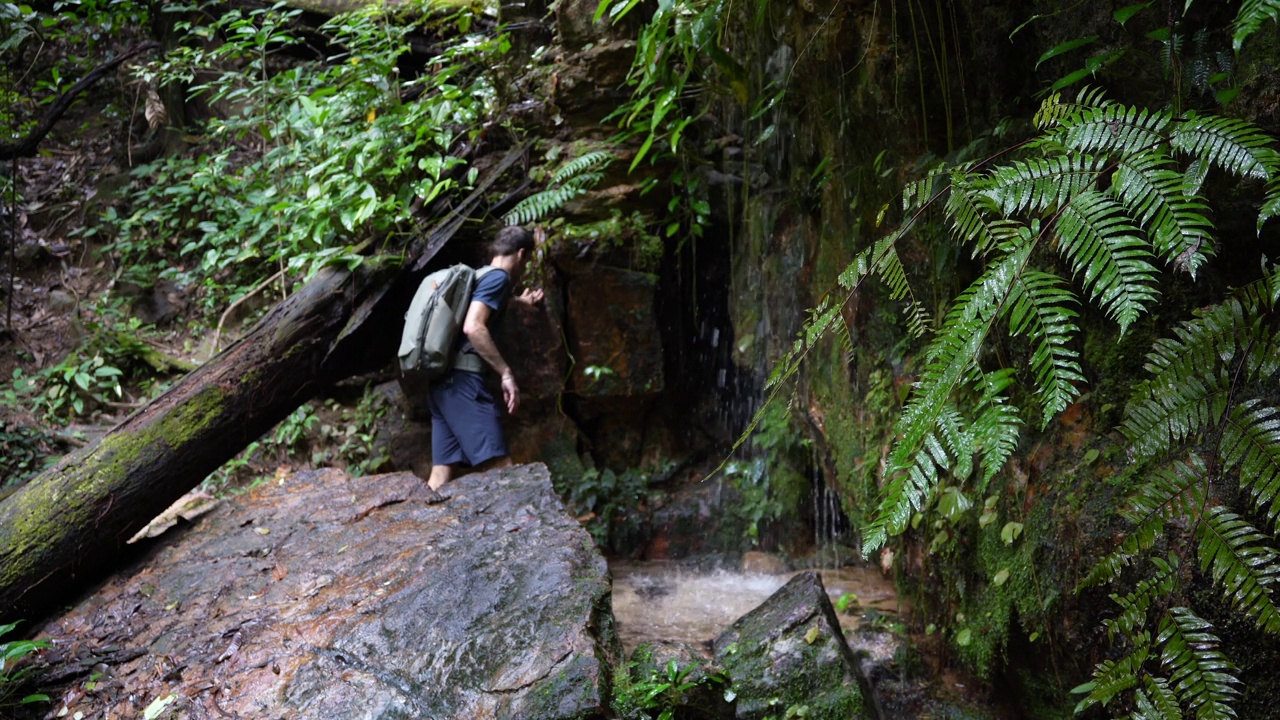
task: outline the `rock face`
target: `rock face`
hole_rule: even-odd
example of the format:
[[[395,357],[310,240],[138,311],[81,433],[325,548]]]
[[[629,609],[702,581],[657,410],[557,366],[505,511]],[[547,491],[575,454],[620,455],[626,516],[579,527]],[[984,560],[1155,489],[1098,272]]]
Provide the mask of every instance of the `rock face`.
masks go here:
[[[732,680],[737,696],[737,720],[756,720],[770,716],[782,717],[790,706],[808,706],[806,717],[821,720],[852,720],[872,716],[866,710],[856,671],[856,660],[844,637],[819,575],[808,571],[798,575],[757,608],[741,618],[715,640],[713,645],[715,658]]]
[[[139,717],[151,703],[173,696],[168,716],[188,718],[531,718],[592,718],[606,715],[611,673],[620,651],[613,632],[607,568],[588,535],[564,511],[541,465],[465,477],[447,487],[445,504],[424,504],[421,480],[408,473],[352,479],[335,470],[319,470],[269,482],[199,520],[181,536],[166,539],[130,573],[120,575],[38,632],[55,640],[46,677],[78,681],[54,700],[87,717]],[[87,694],[78,673],[101,672]]]

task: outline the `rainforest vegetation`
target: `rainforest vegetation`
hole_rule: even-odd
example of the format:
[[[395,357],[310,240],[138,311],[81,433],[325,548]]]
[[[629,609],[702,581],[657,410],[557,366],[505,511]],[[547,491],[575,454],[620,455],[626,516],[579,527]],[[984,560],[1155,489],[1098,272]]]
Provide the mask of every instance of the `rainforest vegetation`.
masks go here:
[[[891,568],[916,605],[915,634],[1040,717],[1268,718],[1280,648],[1280,383],[1280,151],[1280,35],[1276,0],[1117,3],[852,1],[617,0],[520,6],[457,2],[367,4],[86,2],[0,4],[5,261],[0,466],[6,495],[41,473],[58,456],[88,442],[76,429],[140,409],[239,338],[273,306],[328,271],[419,273],[420,242],[444,223],[472,245],[501,223],[546,225],[550,237],[536,271],[553,278],[558,257],[589,257],[665,278],[655,304],[695,320],[715,306],[732,327],[733,378],[719,386],[752,399],[702,451],[742,492],[750,542],[776,541],[811,475],[833,488],[861,555]],[[390,404],[361,383],[305,403],[193,485],[229,493],[287,463],[382,472],[392,461],[373,437]],[[620,518],[670,466],[544,458],[570,505],[603,518],[592,530],[603,545],[623,543]],[[622,70],[586,63],[577,72],[614,73],[595,97],[572,98],[573,59],[622,50]],[[584,397],[620,382],[616,363],[583,363],[565,393]],[[528,148],[521,171],[490,187],[481,182],[511,148]],[[668,347],[668,375],[696,371],[681,366]],[[468,209],[480,187],[486,210]]]

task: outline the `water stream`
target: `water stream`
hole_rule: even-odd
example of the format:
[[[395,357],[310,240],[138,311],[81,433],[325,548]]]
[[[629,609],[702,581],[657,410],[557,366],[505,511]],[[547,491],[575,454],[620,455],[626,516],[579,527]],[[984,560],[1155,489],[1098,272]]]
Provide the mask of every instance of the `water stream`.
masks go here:
[[[641,642],[676,639],[706,652],[711,641],[739,618],[759,605],[794,576],[795,572],[771,574],[724,570],[704,571],[692,570],[675,563],[656,561],[640,562],[618,561],[610,564],[613,575],[613,609],[620,638],[628,654]],[[819,570],[825,587],[834,604],[847,593],[854,593],[858,600],[850,604],[850,611],[838,614],[846,635],[853,645],[858,646],[855,631],[869,622],[883,623],[884,619],[896,617],[902,611],[891,581],[875,568],[858,566]],[[884,647],[878,650],[892,653],[892,648]]]

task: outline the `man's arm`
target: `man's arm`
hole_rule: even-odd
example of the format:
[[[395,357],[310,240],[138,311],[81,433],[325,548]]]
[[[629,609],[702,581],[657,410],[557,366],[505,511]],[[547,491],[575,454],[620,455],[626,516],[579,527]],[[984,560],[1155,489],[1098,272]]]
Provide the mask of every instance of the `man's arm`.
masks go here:
[[[509,366],[501,355],[487,325],[493,314],[493,310],[483,302],[474,301],[470,303],[463,327],[463,332],[481,358],[493,368],[501,376],[504,397],[509,413],[514,413],[519,403],[519,390]]]

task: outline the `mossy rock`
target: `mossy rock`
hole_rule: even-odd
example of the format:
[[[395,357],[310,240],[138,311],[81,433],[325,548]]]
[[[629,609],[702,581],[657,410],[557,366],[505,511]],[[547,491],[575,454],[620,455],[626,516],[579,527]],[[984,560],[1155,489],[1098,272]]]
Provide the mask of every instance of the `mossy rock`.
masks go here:
[[[783,717],[789,708],[807,707],[806,717],[815,720],[847,720],[870,717],[858,677],[856,659],[845,639],[819,575],[808,571],[798,575],[756,609],[741,618],[714,641],[714,656],[732,680],[737,699],[736,717],[740,720],[761,720],[768,717]]]

